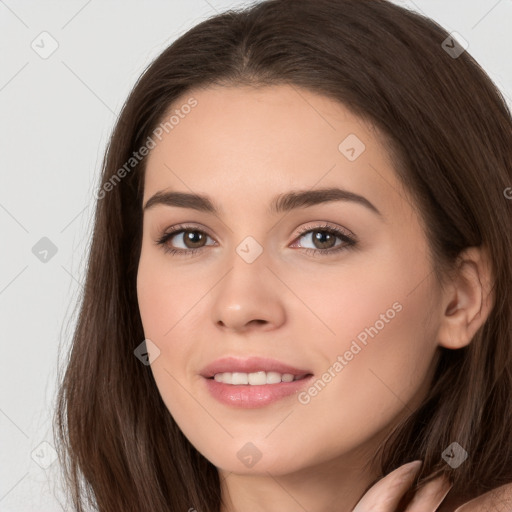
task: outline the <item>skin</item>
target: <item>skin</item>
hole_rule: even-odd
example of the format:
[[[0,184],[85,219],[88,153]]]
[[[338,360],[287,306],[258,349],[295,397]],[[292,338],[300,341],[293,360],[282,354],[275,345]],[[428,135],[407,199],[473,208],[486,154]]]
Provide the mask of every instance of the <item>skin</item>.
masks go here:
[[[440,345],[454,349],[465,346],[488,315],[491,303],[482,292],[488,281],[488,266],[481,252],[469,249],[458,279],[443,290],[434,277],[425,232],[418,210],[397,179],[382,136],[341,104],[323,96],[287,85],[267,87],[215,87],[189,92],[172,107],[184,104],[192,95],[199,104],[159,141],[148,157],[142,204],[159,191],[177,191],[207,195],[220,207],[219,215],[175,206],[157,205],[144,211],[142,246],[136,285],[144,333],[161,351],[150,366],[160,393],[170,413],[191,443],[220,470],[224,512],[295,511],[302,508],[322,512],[353,510],[368,486],[379,476],[378,469],[366,465],[395,422],[418,405],[428,389]],[[301,404],[294,395],[259,409],[241,409],[221,404],[210,396],[199,373],[207,364],[225,355],[270,357],[309,371],[319,380],[364,329],[374,325],[397,301],[403,308],[364,346],[308,404]],[[333,201],[276,214],[266,211],[273,196],[295,190],[320,189],[333,185],[366,197],[383,215],[352,201]],[[331,245],[315,243],[311,232],[299,235],[300,228],[322,231],[324,224],[355,234],[357,245],[325,256],[326,249],[346,242],[336,237]],[[168,255],[156,241],[182,222],[203,233],[204,243],[187,244],[182,231],[166,242],[169,247],[183,250],[203,246],[193,255]],[[352,162],[337,147],[351,133],[365,144],[365,150]],[[235,249],[249,235],[263,248],[262,254],[249,264]],[[262,459],[249,468],[236,455],[248,441],[257,447]],[[380,493],[392,491],[383,484],[368,497],[377,501]],[[447,491],[444,487],[428,503],[440,502]],[[307,254],[306,249],[317,250],[317,255]]]

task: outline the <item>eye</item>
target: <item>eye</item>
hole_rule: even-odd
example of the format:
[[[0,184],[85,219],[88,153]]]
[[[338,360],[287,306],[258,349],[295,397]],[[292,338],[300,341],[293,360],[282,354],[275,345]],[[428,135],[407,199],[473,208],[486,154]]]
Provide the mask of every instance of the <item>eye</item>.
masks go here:
[[[299,238],[296,240],[307,239],[312,243],[314,248],[305,248],[305,253],[312,255],[331,255],[350,248],[356,245],[357,241],[354,236],[339,229],[326,224],[327,225],[312,227],[307,227],[301,230]],[[341,241],[338,245],[336,239],[340,239]]]
[[[321,226],[311,227],[302,229],[297,240],[308,237],[316,248],[303,248],[306,254],[315,255],[331,255],[340,251],[345,250],[356,245],[357,241],[354,236],[332,226],[326,224]],[[206,247],[205,243],[207,238],[211,238],[206,232],[193,226],[182,225],[178,225],[171,231],[163,234],[155,243],[162,247],[165,253],[176,255],[192,255]],[[181,244],[182,248],[176,248],[169,243],[176,238]],[[342,240],[337,245],[337,239]]]
[[[189,254],[191,255],[205,247],[204,242],[209,235],[207,233],[192,226],[178,225],[170,232],[166,233],[155,242],[162,247],[165,253],[174,254]],[[171,247],[169,242],[175,238],[181,240],[181,244],[185,246],[178,249]]]

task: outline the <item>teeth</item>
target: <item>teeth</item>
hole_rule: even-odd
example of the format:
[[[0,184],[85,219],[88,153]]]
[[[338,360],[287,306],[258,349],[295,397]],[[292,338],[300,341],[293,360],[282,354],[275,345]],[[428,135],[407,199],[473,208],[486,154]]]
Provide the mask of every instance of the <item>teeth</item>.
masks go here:
[[[276,384],[282,382],[290,382],[302,378],[302,376],[295,376],[292,374],[281,374],[277,372],[271,372],[259,371],[252,373],[228,372],[215,374],[214,378],[217,382],[221,382],[225,384],[242,385],[255,385]]]

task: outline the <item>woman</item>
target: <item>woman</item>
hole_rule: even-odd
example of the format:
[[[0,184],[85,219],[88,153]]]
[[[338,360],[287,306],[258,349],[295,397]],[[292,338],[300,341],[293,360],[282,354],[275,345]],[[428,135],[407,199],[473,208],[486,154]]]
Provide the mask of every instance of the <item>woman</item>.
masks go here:
[[[178,39],[149,66],[128,98],[108,146],[100,188],[83,302],[55,417],[75,509],[82,510],[87,498],[101,511],[208,511],[313,510],[317,511],[468,510],[504,503],[512,480],[511,248],[512,119],[503,97],[470,55],[435,22],[383,0],[268,0],[243,11],[224,13],[199,24]]]

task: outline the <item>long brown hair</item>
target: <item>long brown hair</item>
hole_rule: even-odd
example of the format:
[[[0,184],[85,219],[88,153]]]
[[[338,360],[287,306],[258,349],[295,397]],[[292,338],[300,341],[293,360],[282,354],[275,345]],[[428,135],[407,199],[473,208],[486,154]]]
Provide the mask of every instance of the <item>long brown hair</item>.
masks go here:
[[[396,173],[411,194],[425,224],[436,272],[441,280],[464,248],[481,245],[489,250],[493,271],[495,302],[490,315],[468,346],[458,350],[442,349],[431,388],[423,403],[396,427],[376,455],[384,475],[410,460],[423,459],[422,478],[438,472],[447,474],[454,483],[452,494],[469,498],[512,481],[512,319],[511,200],[506,197],[512,182],[512,117],[503,96],[467,51],[455,55],[449,48],[460,49],[445,30],[430,19],[384,0],[267,0],[245,9],[224,12],[196,25],[167,48],[142,74],[124,105],[107,148],[96,207],[93,234],[79,314],[57,401],[55,420],[60,459],[75,509],[82,512],[89,502],[102,512],[220,511],[220,483],[217,469],[190,444],[170,415],[159,394],[150,368],[134,357],[134,350],[144,339],[136,292],[136,277],[142,237],[142,196],[146,158],[126,166],[137,150],[143,146],[174,103],[194,89],[214,85],[251,85],[292,84],[335,99],[378,128],[393,158]],[[440,456],[454,440],[468,452],[471,461],[453,470]]]

